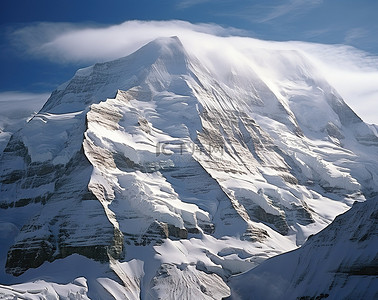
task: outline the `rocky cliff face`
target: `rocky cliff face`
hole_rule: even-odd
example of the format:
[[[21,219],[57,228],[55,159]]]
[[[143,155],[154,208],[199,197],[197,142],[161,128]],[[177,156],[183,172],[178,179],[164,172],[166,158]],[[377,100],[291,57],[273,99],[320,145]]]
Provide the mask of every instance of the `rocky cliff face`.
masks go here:
[[[6,228],[17,228],[17,234],[7,241],[6,272],[18,276],[31,268],[76,254],[102,262],[114,261],[110,266],[124,284],[129,280],[143,281],[141,295],[147,298],[151,287],[156,297],[168,289],[174,290],[181,280],[189,282],[193,289],[186,294],[214,298],[230,295],[225,282],[229,276],[249,269],[268,257],[290,250],[302,244],[309,235],[317,232],[330,223],[336,215],[345,211],[356,201],[363,201],[377,194],[378,178],[378,138],[375,131],[360,119],[322,78],[306,59],[297,52],[268,50],[246,53],[241,63],[234,63],[225,56],[225,64],[219,72],[186,49],[176,37],[155,40],[128,57],[79,70],[72,79],[54,92],[42,109],[25,127],[12,136],[0,159],[0,214]],[[121,266],[132,259],[144,261],[144,274],[131,279],[122,279],[127,273]],[[274,55],[285,67],[284,73],[269,80],[260,74],[262,68],[276,68],[266,63]],[[213,280],[223,282],[218,290],[214,290],[209,283]],[[152,256],[146,259],[145,250]]]

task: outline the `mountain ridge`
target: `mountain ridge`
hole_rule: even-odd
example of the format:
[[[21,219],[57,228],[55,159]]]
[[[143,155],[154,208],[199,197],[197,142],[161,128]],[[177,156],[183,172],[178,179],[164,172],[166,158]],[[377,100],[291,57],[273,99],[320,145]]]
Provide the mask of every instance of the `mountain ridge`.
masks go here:
[[[266,261],[254,269],[231,279],[231,285],[233,289],[231,299],[247,299],[253,290],[253,298],[260,299],[280,299],[285,298],[298,299],[321,298],[334,299],[374,299],[378,296],[377,282],[378,258],[375,250],[378,243],[377,235],[378,231],[377,197],[361,203],[356,202],[351,209],[339,216],[327,227],[315,235],[310,237],[302,247],[291,252],[282,254]]]

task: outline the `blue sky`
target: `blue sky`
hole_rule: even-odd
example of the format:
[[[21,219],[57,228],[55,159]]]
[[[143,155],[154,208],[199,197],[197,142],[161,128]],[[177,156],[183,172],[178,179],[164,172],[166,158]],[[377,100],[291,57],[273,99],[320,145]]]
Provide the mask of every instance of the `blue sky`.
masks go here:
[[[95,57],[85,58],[85,52],[76,57],[72,56],[72,49],[67,50],[71,56],[53,55],[60,49],[52,47],[50,52],[46,51],[46,46],[63,32],[107,28],[132,20],[181,20],[196,24],[216,24],[226,29],[223,33],[220,28],[218,34],[228,34],[248,36],[267,40],[288,41],[293,40],[329,44],[342,44],[352,46],[364,51],[364,57],[378,57],[378,22],[376,16],[378,9],[378,0],[353,0],[268,0],[264,1],[206,0],[157,1],[153,0],[112,0],[108,1],[80,0],[51,1],[41,0],[1,0],[0,5],[0,65],[0,94],[9,92],[38,93],[50,92],[63,82],[71,78],[77,69],[92,64],[96,61]],[[77,44],[73,43],[70,47],[75,48]]]

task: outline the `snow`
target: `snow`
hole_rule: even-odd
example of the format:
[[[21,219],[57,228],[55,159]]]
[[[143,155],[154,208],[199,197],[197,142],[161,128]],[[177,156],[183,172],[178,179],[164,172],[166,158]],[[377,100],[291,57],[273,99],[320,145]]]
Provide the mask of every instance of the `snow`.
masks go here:
[[[231,295],[228,287],[220,277],[215,274],[202,272],[193,266],[183,264],[178,267],[171,265],[163,265],[159,271],[159,275],[154,280],[154,285],[151,292],[150,298],[155,299],[193,299],[197,298],[210,300],[211,299],[221,299]]]
[[[98,283],[97,278],[106,273],[110,279],[116,280],[116,276],[110,275],[108,266],[99,263],[75,254],[63,259],[54,261],[53,263],[46,262],[38,269],[31,269],[19,277],[12,277],[8,274],[7,282],[11,284],[0,285],[0,295],[6,299],[14,299],[14,297],[18,297],[22,299],[97,299],[101,298],[105,299],[110,294]],[[1,281],[5,281],[4,275]],[[25,282],[20,284],[19,282]]]
[[[1,204],[8,208],[1,208],[0,238],[4,241],[1,260],[5,264],[7,252],[17,245],[40,239],[53,240],[54,254],[38,268],[28,270],[18,278],[1,272],[2,292],[14,296],[20,294],[53,298],[92,297],[98,293],[103,298],[130,299],[162,297],[211,299],[229,296],[228,278],[255,267],[268,258],[294,249],[332,222],[337,215],[348,210],[354,201],[363,201],[378,192],[376,128],[362,123],[301,52],[264,47],[264,42],[253,51],[230,44],[220,51],[209,43],[192,49],[175,37],[156,39],[130,56],[79,70],[71,80],[58,88],[41,110],[16,134],[1,158]],[[62,247],[82,248],[95,245],[105,247],[110,262],[100,263],[76,254],[64,257]],[[45,203],[32,203],[46,194],[53,194]],[[32,200],[23,207],[14,207],[16,201]]]
[[[252,296],[259,299],[275,299],[309,297],[320,297],[327,294],[327,299],[353,298],[362,299],[373,299],[378,295],[376,269],[376,249],[378,242],[376,233],[377,225],[377,197],[362,203],[356,203],[348,212],[339,216],[331,225],[312,237],[299,249],[273,258],[266,261],[254,269],[231,278],[230,283],[232,292],[231,299],[245,299]]]
[[[2,92],[0,95],[0,104],[1,108],[0,113],[0,155],[4,149],[8,142],[11,135],[24,126],[27,121],[39,110],[46,101],[49,95],[47,94],[17,93],[19,92]]]
[[[144,265],[143,261],[133,259],[133,260],[126,262],[119,263],[118,261],[112,260],[110,265],[112,269],[118,276],[122,281],[123,285],[109,278],[98,278],[97,280],[107,291],[115,299],[140,299],[140,289],[141,279],[144,275],[143,267]]]
[[[33,116],[33,118],[29,121],[30,126],[25,127],[24,132],[23,141],[26,147],[28,147],[32,162],[41,162],[51,160],[55,164],[64,164],[68,162],[71,157],[73,150],[78,146],[76,141],[71,141],[70,137],[77,129],[80,125],[81,120],[80,116],[84,111],[72,112],[74,113],[57,114],[45,113],[41,112]]]
[[[246,243],[235,237],[224,237],[221,239],[216,239],[209,235],[204,235],[201,239],[193,238],[187,240],[173,241],[168,239],[160,246],[154,246],[157,253],[156,257],[164,263],[167,263],[179,265],[184,264],[200,266],[209,272],[214,272],[221,276],[240,273],[252,268],[268,257],[286,250],[294,249],[291,239],[281,240],[279,246],[273,236],[267,243]]]
[[[86,283],[84,278],[76,279],[74,283],[65,285],[61,285],[53,283],[48,283],[42,280],[38,280],[32,283],[20,284],[9,287],[0,285],[0,295],[6,295],[7,298],[3,299],[19,299],[17,298],[35,300],[44,299],[79,299],[89,299],[87,296],[87,288]]]

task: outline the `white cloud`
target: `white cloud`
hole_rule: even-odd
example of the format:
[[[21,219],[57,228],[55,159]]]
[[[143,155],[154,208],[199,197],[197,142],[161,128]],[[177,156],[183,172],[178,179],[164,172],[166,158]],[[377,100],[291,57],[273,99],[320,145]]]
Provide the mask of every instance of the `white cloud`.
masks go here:
[[[177,8],[181,9],[185,9],[190,7],[205,3],[212,1],[213,0],[182,0],[177,2]]]
[[[370,56],[364,52],[349,46],[337,45],[327,45],[299,42],[281,42],[263,41],[247,37],[241,38],[236,36],[246,33],[233,28],[225,28],[212,24],[193,24],[181,21],[131,21],[107,27],[96,25],[49,24],[43,23],[23,28],[14,32],[12,36],[16,44],[24,49],[27,53],[43,59],[47,58],[55,62],[84,62],[89,64],[94,62],[110,60],[130,54],[146,43],[158,37],[165,36],[178,36],[191,54],[197,56],[210,67],[215,67],[218,71],[228,63],[231,64],[243,59],[243,53],[248,50],[252,52],[256,49],[275,49],[296,50],[300,51],[310,58],[327,79],[338,91],[349,105],[366,121],[372,123],[378,123],[378,93],[377,89],[378,75],[378,58]],[[225,55],[229,58],[228,62],[224,60]]]
[[[357,41],[363,38],[365,38],[369,36],[369,31],[363,28],[352,28],[346,32],[344,40],[346,44],[352,44]]]
[[[240,34],[244,31],[233,28],[226,28],[213,24],[192,24],[187,22],[174,20],[176,21],[152,21],[148,22],[140,21],[130,21],[117,25],[108,26],[80,25],[75,25],[64,23],[43,23],[37,24],[16,30],[12,33],[11,38],[14,44],[25,50],[27,54],[37,57],[44,57],[56,62],[93,62],[101,60],[108,60],[128,55],[133,52],[146,43],[160,36],[189,36],[193,38],[201,34],[220,35]]]
[[[340,94],[348,104],[365,122],[378,124],[378,57],[372,56],[365,52],[349,46],[341,45],[327,45],[307,43],[297,43],[297,47],[303,50],[306,54],[321,71],[327,80]]]
[[[283,1],[283,4],[278,5],[271,8],[270,12],[265,16],[257,20],[262,23],[270,21],[280,17],[285,16],[289,14],[302,14],[310,9],[311,9],[316,6],[322,4],[323,0],[305,0],[307,1],[299,0],[291,0],[287,1]]]

